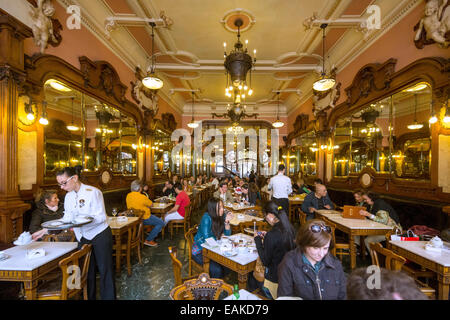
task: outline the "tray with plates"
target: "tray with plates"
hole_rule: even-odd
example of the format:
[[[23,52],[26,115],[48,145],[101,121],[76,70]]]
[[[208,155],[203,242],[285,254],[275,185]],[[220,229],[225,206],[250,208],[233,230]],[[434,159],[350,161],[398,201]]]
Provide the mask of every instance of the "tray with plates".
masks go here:
[[[41,227],[51,230],[62,230],[82,226],[92,222],[95,219],[93,218],[94,217],[82,215],[84,216],[77,216],[73,221],[69,222],[65,222],[61,219],[53,220],[45,222],[41,224]]]

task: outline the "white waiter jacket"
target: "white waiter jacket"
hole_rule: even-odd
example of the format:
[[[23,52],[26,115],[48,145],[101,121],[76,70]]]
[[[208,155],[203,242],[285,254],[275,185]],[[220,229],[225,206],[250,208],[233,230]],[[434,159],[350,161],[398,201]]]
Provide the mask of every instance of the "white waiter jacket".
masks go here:
[[[65,217],[67,213],[73,212],[73,219],[78,215],[86,215],[94,217],[94,220],[90,223],[80,227],[73,228],[75,234],[78,241],[83,237],[88,240],[92,240],[95,236],[105,230],[108,226],[102,191],[96,188],[82,183],[78,192],[72,191],[66,194],[64,203]]]
[[[284,198],[288,198],[289,194],[293,193],[292,192],[292,188],[291,179],[280,172],[275,176],[271,178],[268,187],[268,189],[273,191],[272,193],[272,197],[277,199]]]

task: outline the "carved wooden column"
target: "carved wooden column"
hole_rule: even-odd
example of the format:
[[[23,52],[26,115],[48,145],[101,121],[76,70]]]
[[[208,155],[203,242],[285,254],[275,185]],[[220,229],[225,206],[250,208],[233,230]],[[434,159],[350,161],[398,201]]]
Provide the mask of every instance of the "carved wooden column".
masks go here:
[[[21,23],[4,12],[0,11],[0,242],[5,243],[9,243],[23,231],[23,213],[30,208],[30,205],[23,202],[19,196],[18,181],[18,165],[17,160],[18,138],[17,125],[19,89],[24,84],[26,77],[24,70],[24,57],[23,40],[32,35],[31,30]]]

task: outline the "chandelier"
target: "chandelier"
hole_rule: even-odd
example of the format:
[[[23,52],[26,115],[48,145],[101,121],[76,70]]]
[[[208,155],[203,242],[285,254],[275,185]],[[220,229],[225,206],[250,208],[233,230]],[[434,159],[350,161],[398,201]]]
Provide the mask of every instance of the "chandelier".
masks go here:
[[[142,84],[146,87],[152,90],[156,90],[162,88],[163,86],[163,81],[157,77],[156,78],[155,71],[155,66],[154,45],[154,28],[156,24],[153,22],[148,23],[151,25],[152,29],[152,48],[151,65],[148,70],[147,76],[142,80]]]
[[[199,125],[196,121],[195,123],[194,116],[194,100],[195,96],[194,95],[194,91],[192,91],[192,108],[191,113],[192,111],[192,117],[191,122],[186,125],[190,128],[196,129]]]
[[[413,123],[408,125],[407,128],[411,130],[417,130],[422,128],[423,126],[423,124],[422,123],[418,123],[417,118],[417,112],[416,114],[417,108],[417,94],[414,94],[415,103],[414,114],[414,121]]]
[[[226,113],[220,114],[212,113],[213,120],[216,117],[220,117],[227,118],[227,116],[230,120],[232,128],[233,127],[237,127],[239,124],[242,118],[247,117],[253,117],[257,120],[257,114],[255,113],[251,114],[247,114],[245,111],[246,106],[245,105],[243,106],[239,103],[235,104],[231,105],[233,106],[228,105]]]
[[[323,51],[322,62],[323,62],[322,71],[320,78],[315,82],[314,81],[313,88],[314,90],[323,92],[333,88],[336,82],[331,76],[327,76],[325,70],[325,28],[329,25],[324,23],[320,27],[323,31],[323,43],[322,47]]]
[[[251,70],[256,62],[256,50],[255,48],[253,59],[247,52],[248,39],[245,42],[245,49],[240,39],[240,28],[243,24],[242,18],[238,18],[234,21],[234,25],[238,28],[237,41],[234,45],[234,49],[227,56],[226,47],[226,42],[224,42],[224,56],[225,60],[224,64],[226,71],[226,82],[225,95],[231,98],[234,94],[233,103],[235,104],[239,104],[248,96],[250,96],[254,93],[251,85]],[[249,83],[247,83],[247,72],[250,71]]]

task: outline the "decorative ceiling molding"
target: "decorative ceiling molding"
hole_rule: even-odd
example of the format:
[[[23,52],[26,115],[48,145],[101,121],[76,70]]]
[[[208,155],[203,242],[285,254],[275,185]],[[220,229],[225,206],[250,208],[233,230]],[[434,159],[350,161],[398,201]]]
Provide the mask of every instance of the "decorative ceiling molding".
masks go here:
[[[254,15],[250,11],[240,8],[236,8],[226,12],[224,16],[220,22],[226,30],[231,31],[229,32],[237,33],[237,27],[234,26],[234,22],[237,17],[240,17],[244,23],[240,29],[240,32],[244,32],[250,29],[256,22]]]
[[[155,28],[169,28],[173,23],[173,21],[165,15],[163,11],[160,14],[160,18],[156,19],[152,18],[141,18],[133,14],[117,14],[113,16],[109,16],[105,18],[105,34],[108,39],[110,38],[110,33],[114,30],[118,28],[119,26],[126,27],[142,26],[147,25],[151,23],[155,23]]]

